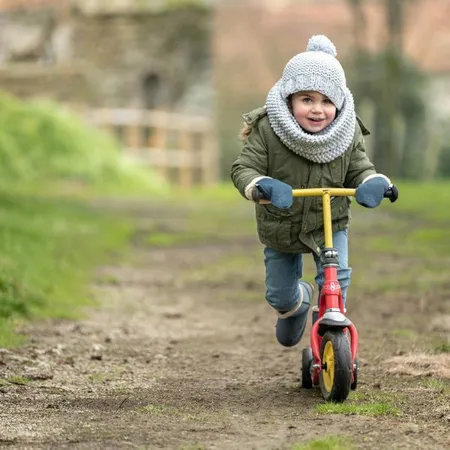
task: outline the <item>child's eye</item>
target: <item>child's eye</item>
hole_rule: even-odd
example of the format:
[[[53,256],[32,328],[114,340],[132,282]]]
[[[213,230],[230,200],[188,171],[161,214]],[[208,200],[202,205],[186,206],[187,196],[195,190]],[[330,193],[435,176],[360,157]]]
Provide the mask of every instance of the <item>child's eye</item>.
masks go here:
[[[305,103],[310,103],[312,101],[311,98],[307,97],[305,97],[301,100]]]
[[[324,103],[327,104],[332,104],[332,101],[329,99],[324,99]]]

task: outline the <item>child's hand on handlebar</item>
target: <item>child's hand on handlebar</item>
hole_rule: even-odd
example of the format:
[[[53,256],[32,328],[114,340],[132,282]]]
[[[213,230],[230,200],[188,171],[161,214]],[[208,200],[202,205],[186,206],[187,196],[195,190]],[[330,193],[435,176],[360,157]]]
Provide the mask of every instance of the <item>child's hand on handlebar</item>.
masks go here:
[[[292,188],[287,184],[276,179],[271,178],[264,178],[258,181],[252,194],[253,200],[257,202],[261,200],[269,200],[276,207],[282,209],[287,209],[292,206],[293,198]]]
[[[359,185],[356,190],[355,197],[357,202],[361,205],[365,207],[372,208],[377,207],[382,201],[388,191],[392,187],[388,180],[384,175],[379,175],[381,176],[376,176]]]

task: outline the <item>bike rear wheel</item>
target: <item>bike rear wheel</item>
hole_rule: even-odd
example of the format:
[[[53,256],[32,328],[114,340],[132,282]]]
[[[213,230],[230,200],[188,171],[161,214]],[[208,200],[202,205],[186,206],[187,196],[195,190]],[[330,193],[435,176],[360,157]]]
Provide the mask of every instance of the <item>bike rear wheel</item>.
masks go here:
[[[313,356],[311,348],[304,348],[302,352],[301,378],[301,384],[302,388],[310,389],[313,387],[312,374]]]
[[[358,378],[359,364],[357,356],[354,361],[353,372],[353,380],[351,384],[351,390],[356,390],[357,388],[358,382]]]

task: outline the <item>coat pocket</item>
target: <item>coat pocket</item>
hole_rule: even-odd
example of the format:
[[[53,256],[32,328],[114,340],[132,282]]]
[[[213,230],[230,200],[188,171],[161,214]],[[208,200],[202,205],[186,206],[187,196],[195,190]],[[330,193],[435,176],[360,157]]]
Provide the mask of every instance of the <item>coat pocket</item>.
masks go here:
[[[270,247],[271,245],[278,248],[288,248],[291,244],[291,222],[290,217],[292,215],[290,211],[281,210],[270,205],[263,206],[263,213],[261,218],[258,222],[258,232],[262,240]]]

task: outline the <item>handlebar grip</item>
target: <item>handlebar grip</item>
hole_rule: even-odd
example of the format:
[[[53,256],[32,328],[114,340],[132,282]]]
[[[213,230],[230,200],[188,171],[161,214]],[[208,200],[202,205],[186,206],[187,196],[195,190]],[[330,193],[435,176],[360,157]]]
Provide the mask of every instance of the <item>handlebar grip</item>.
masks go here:
[[[264,196],[262,192],[255,186],[252,191],[252,197],[253,201],[257,203],[261,200],[264,199]]]
[[[393,203],[398,199],[398,190],[395,185],[391,185],[384,195],[385,198],[389,198],[390,202]]]
[[[266,204],[270,203],[270,200],[259,190],[257,186],[256,185],[252,192],[252,200],[256,203],[262,204]]]

